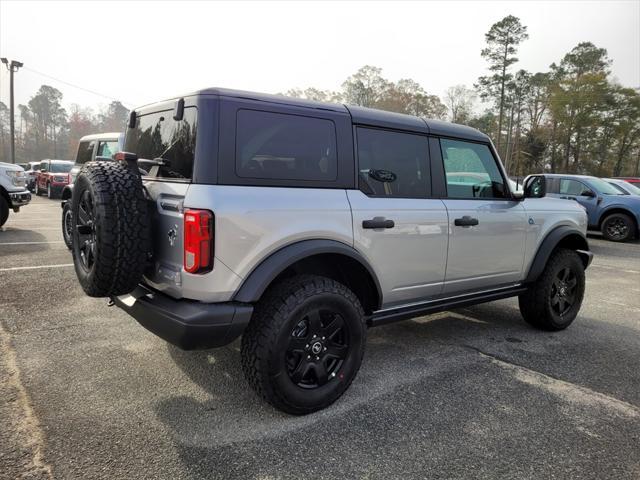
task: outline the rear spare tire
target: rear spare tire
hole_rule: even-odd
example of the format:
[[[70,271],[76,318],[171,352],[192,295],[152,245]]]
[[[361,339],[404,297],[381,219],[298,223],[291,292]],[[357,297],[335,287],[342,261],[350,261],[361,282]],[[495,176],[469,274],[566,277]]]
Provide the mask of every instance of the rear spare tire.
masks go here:
[[[75,269],[79,281],[86,294],[93,297],[99,297],[123,295],[133,290],[141,280],[146,265],[150,242],[150,231],[147,205],[140,176],[132,172],[125,164],[118,162],[91,162],[84,165],[76,178],[72,200],[72,250]]]

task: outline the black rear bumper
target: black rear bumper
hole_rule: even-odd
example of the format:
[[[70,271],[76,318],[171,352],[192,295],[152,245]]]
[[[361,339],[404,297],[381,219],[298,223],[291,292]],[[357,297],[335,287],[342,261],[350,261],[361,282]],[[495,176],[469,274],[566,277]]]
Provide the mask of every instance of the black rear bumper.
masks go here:
[[[253,309],[253,305],[237,302],[215,303],[208,304],[189,300],[176,300],[162,293],[150,290],[140,285],[130,294],[112,298],[116,305],[134,318],[144,327],[158,336],[184,350],[213,348],[227,345],[239,336],[249,322]]]

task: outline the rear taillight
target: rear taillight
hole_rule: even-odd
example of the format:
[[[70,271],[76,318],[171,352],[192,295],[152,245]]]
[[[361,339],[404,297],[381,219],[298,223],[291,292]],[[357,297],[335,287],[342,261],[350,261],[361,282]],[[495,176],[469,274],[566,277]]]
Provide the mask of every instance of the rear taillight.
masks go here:
[[[190,273],[203,273],[211,270],[213,266],[213,243],[214,239],[213,230],[213,213],[207,210],[199,210],[185,209],[184,214],[184,270]]]

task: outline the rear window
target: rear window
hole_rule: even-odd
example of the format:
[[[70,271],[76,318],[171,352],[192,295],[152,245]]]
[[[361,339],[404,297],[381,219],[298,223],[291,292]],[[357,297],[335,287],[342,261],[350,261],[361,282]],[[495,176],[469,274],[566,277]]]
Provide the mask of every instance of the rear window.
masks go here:
[[[136,153],[140,161],[140,167],[149,172],[149,175],[157,178],[188,179],[192,178],[196,142],[197,120],[197,111],[195,107],[185,107],[183,119],[179,121],[173,120],[173,110],[164,111],[136,116],[136,127],[128,130],[126,136],[124,151]],[[163,159],[166,164],[155,169],[151,161]]]
[[[239,177],[258,179],[316,181],[335,181],[337,177],[336,135],[334,123],[330,120],[293,115],[242,109],[237,112],[236,160],[236,173]]]
[[[81,141],[79,145],[76,161],[77,164],[83,164],[89,161],[91,161],[95,143],[94,141]]]

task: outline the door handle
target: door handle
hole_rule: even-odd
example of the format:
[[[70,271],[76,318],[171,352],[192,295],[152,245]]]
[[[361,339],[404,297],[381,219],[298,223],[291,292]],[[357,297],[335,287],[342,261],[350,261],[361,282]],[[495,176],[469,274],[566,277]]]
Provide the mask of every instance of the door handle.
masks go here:
[[[464,227],[475,226],[479,224],[478,218],[474,218],[469,216],[463,216],[462,218],[458,218],[454,220],[455,227],[456,226],[460,226]]]
[[[369,220],[363,220],[362,225],[363,229],[387,229],[394,228],[395,224],[393,220],[388,220],[383,217],[376,217]]]

